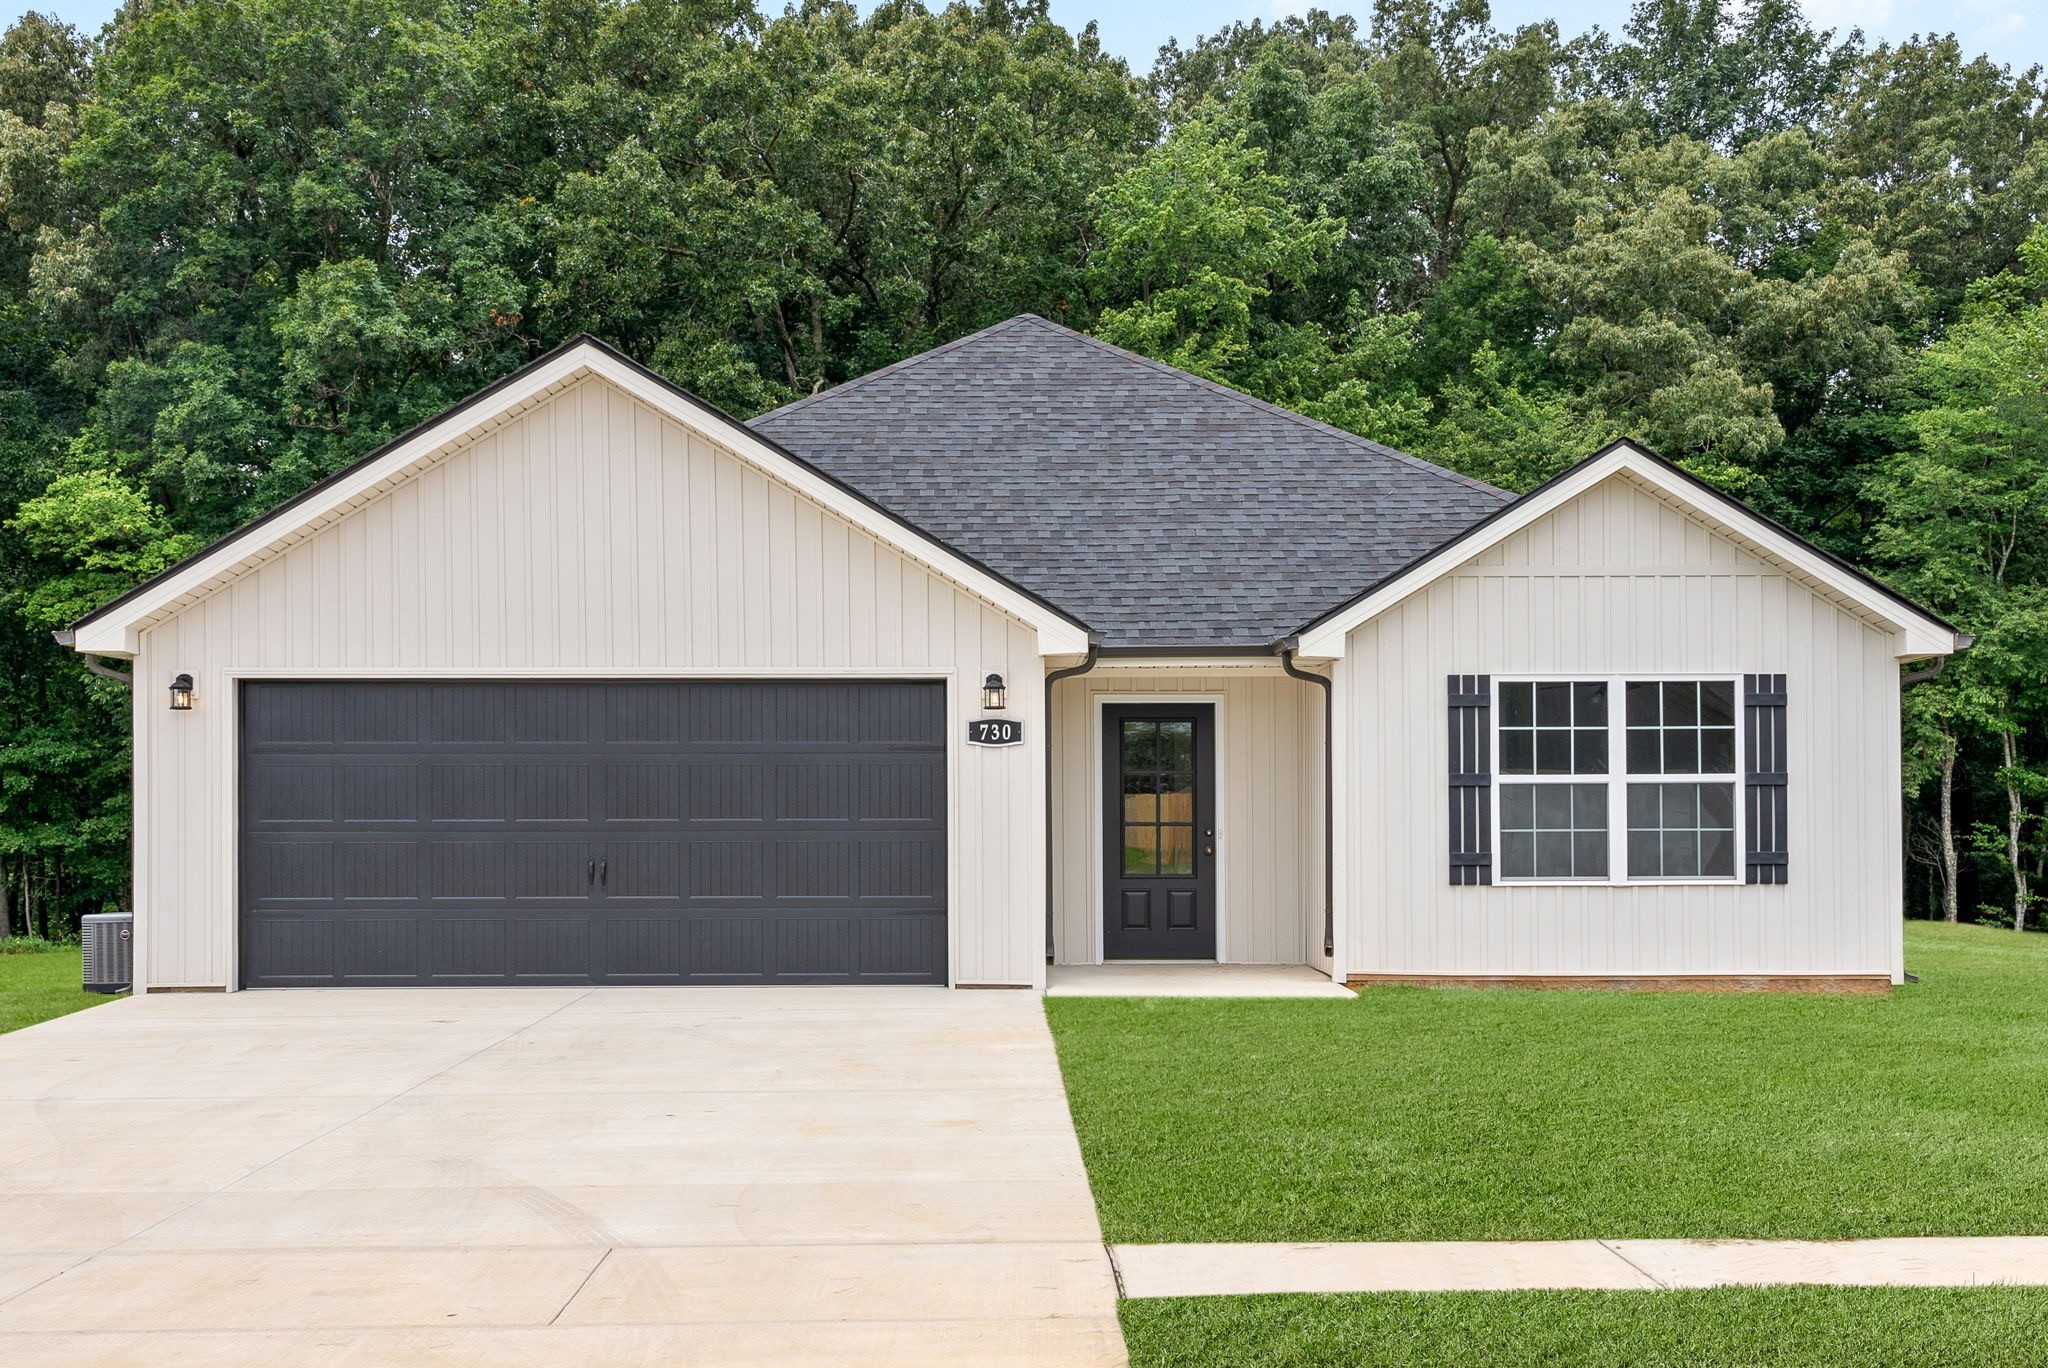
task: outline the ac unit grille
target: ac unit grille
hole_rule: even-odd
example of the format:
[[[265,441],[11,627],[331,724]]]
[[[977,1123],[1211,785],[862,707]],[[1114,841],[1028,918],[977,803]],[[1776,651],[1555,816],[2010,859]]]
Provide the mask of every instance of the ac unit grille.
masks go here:
[[[130,990],[133,980],[133,913],[86,914],[81,920],[81,936],[83,955],[83,989],[88,992],[112,994]]]

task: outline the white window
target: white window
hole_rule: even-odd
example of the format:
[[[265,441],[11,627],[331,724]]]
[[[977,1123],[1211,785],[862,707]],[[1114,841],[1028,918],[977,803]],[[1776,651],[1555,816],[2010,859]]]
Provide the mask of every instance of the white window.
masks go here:
[[[1738,677],[1623,677],[1497,680],[1493,711],[1497,762],[1494,846],[1498,882],[1736,882],[1740,833],[1736,787],[1740,760],[1737,722]]]

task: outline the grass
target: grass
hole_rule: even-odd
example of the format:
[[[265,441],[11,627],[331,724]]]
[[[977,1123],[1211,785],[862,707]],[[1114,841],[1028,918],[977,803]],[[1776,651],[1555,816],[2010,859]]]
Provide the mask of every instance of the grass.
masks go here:
[[[1349,1001],[1053,998],[1046,1001],[1105,1234],[1119,1242],[1681,1237],[1805,1238],[2048,1233],[2048,936],[1914,924],[1907,929],[1908,965],[1925,980],[1885,996],[1656,994],[1383,988]]]
[[[1124,1302],[1120,1310],[1133,1368],[1200,1365],[1209,1368],[1410,1368],[1530,1368],[1571,1365],[1575,1368],[1816,1368],[1990,1368],[2042,1364],[2048,1343],[2048,1288],[1949,1289],[1774,1287],[1677,1291],[1472,1293],[1235,1297]]]
[[[0,941],[0,1034],[109,1001],[110,996],[86,993],[79,988],[82,980],[81,951],[77,945],[58,945],[15,939]]]

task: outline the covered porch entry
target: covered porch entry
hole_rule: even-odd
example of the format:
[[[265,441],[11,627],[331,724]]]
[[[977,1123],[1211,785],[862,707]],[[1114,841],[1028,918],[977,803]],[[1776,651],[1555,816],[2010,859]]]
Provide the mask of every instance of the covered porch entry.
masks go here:
[[[1054,684],[1052,699],[1052,960],[1054,983],[1078,981],[1062,967],[1127,964],[1312,966],[1326,974],[1323,822],[1324,700],[1319,687],[1288,675],[1274,656],[1211,658],[1117,657]]]

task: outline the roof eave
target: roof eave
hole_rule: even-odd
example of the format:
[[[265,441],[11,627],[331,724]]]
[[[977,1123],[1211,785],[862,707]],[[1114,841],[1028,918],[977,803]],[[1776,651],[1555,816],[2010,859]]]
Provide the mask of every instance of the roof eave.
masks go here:
[[[1968,640],[1953,626],[1850,563],[1799,536],[1745,504],[1629,439],[1617,439],[1341,604],[1303,625],[1290,639],[1301,658],[1330,661],[1345,656],[1351,630],[1613,474],[1626,471],[1712,515],[1726,512],[1731,529],[1864,609],[1896,630],[1899,660],[1922,659],[1963,649]]]

